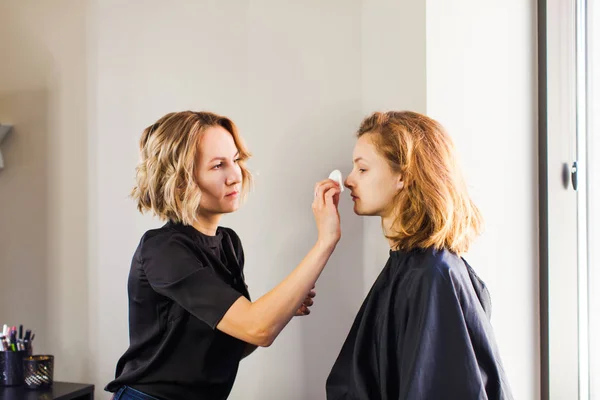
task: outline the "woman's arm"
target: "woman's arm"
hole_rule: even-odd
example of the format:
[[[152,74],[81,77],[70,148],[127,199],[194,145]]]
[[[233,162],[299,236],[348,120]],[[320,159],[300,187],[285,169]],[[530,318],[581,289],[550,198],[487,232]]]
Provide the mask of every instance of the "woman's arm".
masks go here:
[[[292,318],[319,276],[335,247],[335,243],[317,242],[297,268],[276,287],[254,302],[250,302],[244,297],[240,297],[230,308],[217,326],[218,329],[245,342],[263,347],[268,347]]]
[[[313,290],[311,290],[301,306],[299,307],[294,316],[305,316],[310,314],[310,308],[314,303],[313,299],[316,295],[313,286]],[[254,352],[257,348],[257,346],[252,344],[247,343],[243,353],[242,358],[245,358]]]
[[[270,346],[282,330],[292,318],[313,287],[334,250],[341,235],[339,215],[337,209],[340,190],[338,184],[328,179],[317,184],[315,192],[315,199],[313,203],[313,211],[319,232],[319,237],[316,243],[292,273],[273,289],[254,302],[250,302],[243,296],[236,300],[217,325],[217,329],[246,342],[257,346],[266,347]]]

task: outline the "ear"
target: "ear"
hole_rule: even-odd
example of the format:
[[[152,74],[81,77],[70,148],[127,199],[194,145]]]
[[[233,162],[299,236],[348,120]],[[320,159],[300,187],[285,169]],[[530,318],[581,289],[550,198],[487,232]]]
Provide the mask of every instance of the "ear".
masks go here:
[[[401,175],[399,175],[397,179],[397,184],[396,184],[398,192],[404,188],[404,182]]]

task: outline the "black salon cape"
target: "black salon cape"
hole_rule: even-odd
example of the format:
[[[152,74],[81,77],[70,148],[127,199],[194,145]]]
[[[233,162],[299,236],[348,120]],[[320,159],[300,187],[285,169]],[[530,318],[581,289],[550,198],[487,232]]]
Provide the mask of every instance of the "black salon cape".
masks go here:
[[[447,250],[419,249],[406,252],[390,250],[390,258],[364,301],[327,381],[327,400],[351,399],[355,400],[428,399],[432,400],[513,399],[502,365],[490,323],[491,302],[488,290],[464,259]]]

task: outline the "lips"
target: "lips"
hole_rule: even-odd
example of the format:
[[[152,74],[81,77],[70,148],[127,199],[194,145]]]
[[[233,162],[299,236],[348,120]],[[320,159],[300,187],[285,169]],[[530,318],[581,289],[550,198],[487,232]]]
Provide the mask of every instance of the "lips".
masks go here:
[[[234,191],[227,193],[225,197],[233,197],[239,194],[239,191]]]

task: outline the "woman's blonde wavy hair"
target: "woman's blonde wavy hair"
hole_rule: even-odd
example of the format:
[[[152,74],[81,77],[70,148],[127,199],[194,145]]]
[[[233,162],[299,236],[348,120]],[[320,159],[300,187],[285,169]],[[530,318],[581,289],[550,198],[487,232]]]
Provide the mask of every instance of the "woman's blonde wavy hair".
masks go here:
[[[466,252],[474,239],[482,231],[483,221],[480,212],[469,196],[466,185],[456,159],[454,145],[451,139],[440,123],[422,114],[406,111],[398,112],[393,111],[384,113],[377,112],[363,120],[358,132],[358,137],[369,133],[378,151],[385,157],[393,171],[400,173],[405,186],[397,195],[394,201],[395,218],[392,225],[392,232],[386,235],[393,243],[393,247],[400,250],[431,247],[439,249],[446,248],[458,254]]]
[[[239,153],[239,163],[242,174],[242,199],[247,194],[253,178],[245,165],[245,161],[251,156],[242,141],[236,126],[229,118],[208,112],[181,111],[167,114],[143,131],[140,141],[140,151],[141,159],[136,169],[136,184],[132,191],[131,195],[137,203],[137,207],[140,212],[150,212],[161,219],[191,225],[196,221],[200,205],[201,192],[196,180],[199,140],[203,132],[209,127],[220,126],[227,130],[232,136]]]

